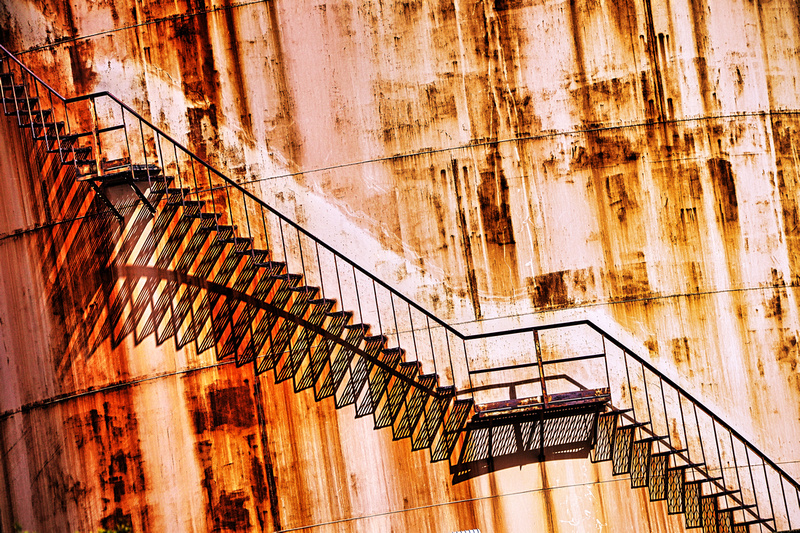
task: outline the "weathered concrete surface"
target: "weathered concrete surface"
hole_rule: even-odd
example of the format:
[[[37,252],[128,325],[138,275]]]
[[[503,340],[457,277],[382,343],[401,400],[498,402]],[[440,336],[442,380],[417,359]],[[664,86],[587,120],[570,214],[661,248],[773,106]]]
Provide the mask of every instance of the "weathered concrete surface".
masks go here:
[[[655,365],[693,391],[797,477],[800,434],[798,187],[797,148],[798,7],[792,2],[487,1],[423,2],[66,3],[13,1],[0,6],[1,40],[66,95],[109,89],[241,182],[255,181],[254,191],[448,320],[531,323],[579,313],[615,322],[648,351]],[[13,521],[37,530],[92,529],[119,508],[139,529],[226,530],[289,528],[368,516],[362,520],[320,526],[319,530],[468,529],[487,531],[554,530],[679,531],[680,523],[619,482],[585,462],[549,463],[544,478],[535,464],[450,487],[447,471],[344,412],[263,380],[257,400],[252,375],[224,367],[173,376],[5,417],[2,421],[4,496],[0,503],[3,528]],[[36,236],[1,240],[3,374],[2,412],[63,393],[204,366],[212,361],[149,340],[82,351],[65,346],[64,331],[81,326],[81,293],[54,304],[52,287],[74,287],[74,279],[48,281],[48,258]],[[17,141],[3,142],[1,234],[40,223]],[[264,405],[265,426],[256,425],[257,405]]]

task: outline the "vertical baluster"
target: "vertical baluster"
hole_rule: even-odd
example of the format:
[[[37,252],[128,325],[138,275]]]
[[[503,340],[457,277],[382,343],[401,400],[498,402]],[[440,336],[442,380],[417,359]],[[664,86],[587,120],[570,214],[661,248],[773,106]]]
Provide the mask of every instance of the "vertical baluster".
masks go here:
[[[67,101],[62,99],[63,106],[64,108],[64,112],[63,110],[65,120],[66,130],[67,133],[70,134],[72,130],[71,131],[70,117],[68,112]]]
[[[236,237],[236,229],[234,222],[234,213],[232,207],[230,196],[230,186],[226,179],[224,181],[224,186],[226,202],[227,206],[228,224],[234,227],[233,233],[233,237]]]
[[[426,314],[426,324],[429,335],[430,348],[432,356],[435,361],[436,355],[434,344],[432,338],[432,331],[430,323],[430,319]]]
[[[391,305],[392,309],[392,313],[394,321],[397,340],[398,348],[402,348],[400,337],[400,331],[398,325],[394,302],[393,299],[393,292],[389,291]],[[419,361],[418,354],[415,353],[415,361]]]
[[[720,443],[716,429],[716,422],[712,417],[712,428],[714,436],[714,440],[717,452],[719,462],[720,470],[720,476],[722,479],[722,486],[723,490],[727,490],[727,485],[725,481],[724,464],[721,452]]]
[[[104,173],[102,162],[102,147],[99,136],[99,120],[97,110],[96,98],[92,97],[90,101],[91,107],[90,107],[92,122],[92,127],[93,141],[96,149],[95,151],[96,155],[97,171],[98,176],[102,176]]]
[[[283,251],[284,257],[284,262],[286,266],[287,274],[290,270],[290,266],[287,251],[284,232],[283,227],[283,218],[278,218],[279,229]]]
[[[608,360],[606,344],[606,336],[601,334],[601,338],[603,350],[603,359],[604,363],[607,382],[605,382],[610,393],[611,387],[610,375],[608,365]]]
[[[121,105],[120,107],[122,127],[127,155],[129,161],[128,165],[131,175],[131,180],[134,181],[134,171],[133,160],[134,160],[130,145],[130,140],[128,135],[127,126],[125,118],[125,110]]]
[[[449,353],[450,351],[449,333],[446,328],[444,329],[445,333],[446,344],[448,352]],[[434,356],[434,369],[436,372],[436,359]]]
[[[180,167],[176,144],[173,143],[173,152],[175,160],[175,164],[176,174],[178,179],[182,206],[185,208],[185,195],[183,183],[183,179],[181,175]]]
[[[797,501],[797,509],[800,514],[800,487],[798,487],[795,483],[795,493]]]
[[[215,187],[213,183],[213,176],[210,167],[206,166],[208,180],[208,184],[210,199],[212,206],[214,217],[214,222],[215,228],[219,228],[220,223],[220,219],[222,214],[217,212],[217,203],[215,199],[214,193]]]
[[[319,250],[319,245],[318,241],[315,241],[315,247],[318,267],[319,271],[320,287],[321,298],[326,300],[326,295],[324,285],[324,280],[323,271],[321,265]]]
[[[652,415],[648,390],[647,384],[647,380],[643,363],[640,363],[642,373],[645,398],[645,402],[647,409],[648,416],[648,420],[650,423],[650,429],[655,432],[655,422]]]
[[[784,486],[784,482],[783,477],[779,475],[780,486],[782,495],[784,502],[784,507],[786,511],[787,520],[788,524],[788,529],[791,530],[793,529],[791,523],[791,516],[786,497]]]
[[[125,118],[125,110],[120,104],[120,109],[124,134],[127,153],[129,161],[129,169],[131,174],[130,183],[132,189],[137,196],[151,213],[155,214],[155,208],[150,203],[143,193],[139,189],[135,182],[134,157],[132,151]],[[148,178],[148,185],[151,185],[149,169],[145,166]]]
[[[775,517],[773,502],[769,480],[767,473],[766,466],[766,461],[764,457],[758,454],[760,459],[761,459],[763,472],[764,472],[765,483],[767,490],[768,499],[770,508],[771,516],[773,517],[776,528],[777,528],[777,520]]]
[[[338,257],[334,252],[333,256],[336,276],[339,293],[340,298],[339,302],[341,311],[345,309],[344,304],[342,288],[341,284],[341,280],[338,265]]]
[[[260,204],[260,209],[262,221],[262,225],[265,239],[265,249],[271,260],[272,257],[272,252],[270,244],[269,233],[266,222],[265,215],[265,209],[263,205],[264,204]],[[317,253],[318,255],[318,248]]]
[[[473,380],[472,382],[468,353],[466,345],[466,339],[462,339],[462,344],[463,348],[468,380],[470,389],[474,389]],[[452,369],[452,359],[448,346],[448,354],[450,357],[450,364]],[[474,390],[472,390],[471,395],[474,403]]]
[[[143,130],[143,123],[141,119],[138,119],[140,133],[142,144],[142,149],[143,159],[147,175],[148,180],[149,188],[152,189],[152,183],[151,176],[148,159],[146,143]]]
[[[753,487],[754,501],[756,508],[756,515],[760,517],[761,515],[758,495],[758,491],[755,484],[754,480],[753,469],[749,456],[750,452],[749,446],[745,445],[745,455],[751,480],[751,486]]]
[[[682,424],[684,435],[685,444],[687,458],[687,462],[692,463],[691,454],[691,448],[689,444],[688,432],[687,431],[685,417],[683,409],[682,400],[682,395],[680,391],[677,391],[678,397],[678,402]],[[692,479],[694,479],[694,472],[692,475]]]
[[[54,123],[58,123],[58,119],[56,115],[56,107],[53,102],[53,92],[49,90],[47,91],[49,107],[51,111],[51,118]],[[59,162],[63,164],[64,162],[64,157],[61,150],[61,133],[57,127],[55,127],[54,130],[56,138],[56,145],[58,148]],[[65,133],[69,134],[68,124],[65,117]],[[48,142],[45,147],[49,150],[51,147]]]
[[[298,243],[299,254],[300,254],[301,267],[303,278],[303,284],[307,286],[311,284],[307,274],[305,266],[303,251],[301,239],[301,234],[299,228],[295,227]]]
[[[364,323],[361,304],[360,297],[358,289],[356,273],[355,266],[351,264],[353,274],[354,282],[354,288],[357,301],[357,305],[359,314],[359,323],[362,324]]]
[[[630,375],[627,361],[628,355],[627,351],[623,348],[623,359],[625,367],[628,388],[628,392],[631,404],[631,407],[634,419],[637,419],[636,414],[636,410],[635,403],[632,392],[632,388],[630,379]],[[544,386],[544,383],[541,384]]]
[[[4,116],[8,112],[7,99],[5,94],[6,92],[6,88],[1,78],[0,79],[0,98],[2,98],[3,110]],[[8,61],[4,58],[0,62],[0,66]],[[13,74],[10,67],[9,69],[10,78]],[[13,79],[11,85],[13,88]]]
[[[659,375],[659,387],[661,392],[662,402],[663,410],[664,408],[665,425],[668,441],[670,448],[676,448],[673,445],[670,427],[669,419],[669,415],[667,409],[664,391],[664,386],[663,379]]]
[[[32,136],[35,143],[36,137],[36,132],[34,126],[34,115],[31,109],[31,99],[28,90],[27,84],[24,80],[27,75],[22,74],[23,82],[22,86],[23,90],[23,94],[26,104],[27,112],[29,120]],[[16,91],[12,84],[12,94],[15,99],[16,97]]]
[[[247,238],[249,238],[251,243],[251,257],[254,257],[254,252],[252,251],[255,246],[255,241],[250,223],[249,216],[249,210],[247,204],[248,196],[244,190],[241,190],[240,193],[242,197],[242,208],[244,211],[246,225],[247,231]]]
[[[413,319],[412,314],[411,307],[410,303],[407,303],[408,307],[409,319],[410,327],[415,354],[419,353],[417,346],[415,333],[413,325]],[[432,353],[432,357],[434,366],[434,372],[437,373],[436,366],[436,358]]]
[[[39,92],[39,85],[38,81],[28,74],[25,75],[24,90],[27,92],[29,84],[32,84],[33,88],[33,98],[37,99],[38,107],[37,113],[42,129],[42,136],[45,142],[45,146],[49,146],[48,130],[44,116],[44,112]],[[31,127],[35,139],[36,135],[33,125]]]
[[[373,294],[374,294],[376,313],[378,321],[379,329],[379,334],[383,336],[382,321],[380,313],[380,308],[377,295],[376,283],[374,278],[372,278]]]
[[[200,202],[201,199],[200,194],[200,188],[198,184],[196,171],[195,167],[197,162],[200,162],[193,155],[189,155],[189,164],[191,165],[192,175],[192,180],[194,184],[195,198],[196,201]]]
[[[736,450],[733,438],[733,434],[729,431],[728,432],[729,438],[731,446],[731,453],[734,466],[734,471],[736,475],[736,485],[740,492],[741,499],[743,504],[745,503],[745,496],[744,489],[742,485],[738,469],[738,464],[736,458]]]
[[[455,373],[454,371],[451,352],[449,348],[449,341],[448,344],[448,360],[451,371],[451,374],[452,384],[455,385]],[[466,358],[466,347],[464,344],[465,356],[465,360]],[[432,353],[434,360],[436,359],[435,353]],[[428,328],[430,328],[430,325],[428,321]],[[463,343],[463,338],[462,341]]]
[[[160,166],[162,170],[162,174],[164,177],[164,184],[165,192],[169,185],[168,179],[166,175],[167,167],[163,152],[163,148],[161,142],[161,136],[159,131],[155,129],[155,136],[157,156],[158,157]],[[98,160],[98,166],[99,164],[99,158]]]
[[[699,418],[697,412],[697,406],[693,402],[693,406],[696,424],[702,458],[702,462],[707,465],[707,461],[701,431],[701,427],[699,423]]]

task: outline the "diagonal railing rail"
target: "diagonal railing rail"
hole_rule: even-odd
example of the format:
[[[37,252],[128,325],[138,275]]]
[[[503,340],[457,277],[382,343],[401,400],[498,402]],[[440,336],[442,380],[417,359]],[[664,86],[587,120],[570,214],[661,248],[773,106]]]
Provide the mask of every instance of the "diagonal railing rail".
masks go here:
[[[287,271],[301,274],[306,284],[319,287],[322,298],[336,299],[341,309],[352,309],[359,324],[371,324],[396,347],[404,350],[407,358],[430,368],[460,396],[469,397],[479,404],[505,397],[506,388],[514,399],[519,394],[548,398],[575,390],[610,388],[616,412],[636,425],[635,431],[668,453],[673,468],[685,470],[723,501],[721,509],[737,513],[737,523],[770,531],[781,531],[800,526],[800,485],[790,475],[701,402],[615,338],[588,320],[467,334],[450,325],[272,207],[204,160],[107,91],[66,99],[36,75],[1,45],[3,71],[0,80],[3,110],[56,154],[61,164],[73,167],[75,180],[85,182],[122,224],[127,223],[119,204],[107,190],[118,183],[131,189],[135,202],[155,212],[145,192],[159,186],[179,196],[182,206],[205,205],[218,228],[234,227],[235,238],[254,259],[266,256],[286,264]],[[266,356],[253,353],[251,358],[257,375],[269,369]],[[382,362],[350,343],[346,346],[378,365]],[[442,392],[413,383],[431,397],[442,398]],[[76,213],[59,213],[63,218]]]

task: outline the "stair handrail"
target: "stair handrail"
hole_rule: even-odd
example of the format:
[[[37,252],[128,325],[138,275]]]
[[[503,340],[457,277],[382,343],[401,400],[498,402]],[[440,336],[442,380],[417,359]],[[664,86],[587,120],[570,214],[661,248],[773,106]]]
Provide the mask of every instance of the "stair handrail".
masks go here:
[[[108,98],[182,152],[222,180],[226,187],[231,187],[290,226],[330,252],[422,314],[427,318],[463,342],[533,332],[578,326],[588,326],[623,352],[624,356],[631,358],[680,394],[738,440],[781,477],[782,482],[786,482],[800,493],[800,484],[758,448],[704,404],[612,335],[588,319],[553,323],[542,325],[512,328],[473,334],[466,334],[443,320],[372,273],[368,270],[304,228],[225,175],[122,101],[109,91],[101,91],[75,97],[65,98],[33,72],[4,47],[0,44],[0,50],[66,106],[70,104],[84,101],[94,101],[99,98]]]
[[[642,365],[649,371],[678,392],[718,424],[724,428],[745,445],[751,449],[756,455],[777,472],[787,479],[796,489],[800,491],[800,483],[793,478],[735,429],[726,422],[718,415],[671,379],[657,369],[649,362],[635,353],[618,340],[588,320],[584,324],[605,336],[606,339],[625,352],[625,354]]]
[[[1,44],[0,45],[0,51],[4,52],[5,55],[16,63],[21,69],[25,71],[39,83],[55,96],[66,103],[67,99],[38,76],[23,63],[12,53]]]

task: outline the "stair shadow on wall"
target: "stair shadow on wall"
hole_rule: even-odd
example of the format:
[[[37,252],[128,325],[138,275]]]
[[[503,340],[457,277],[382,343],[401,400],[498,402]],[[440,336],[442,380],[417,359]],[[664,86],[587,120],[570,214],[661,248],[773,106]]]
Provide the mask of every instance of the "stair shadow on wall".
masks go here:
[[[50,230],[38,233],[37,238],[42,257],[42,271],[49,300],[60,329],[68,334],[53,347],[62,368],[67,368],[76,357],[91,358],[108,340],[113,350],[131,336],[136,346],[154,333],[157,346],[173,337],[177,350],[196,340],[197,334],[204,329],[194,323],[181,339],[172,325],[174,312],[179,298],[169,298],[177,293],[176,282],[163,280],[163,276],[146,278],[130,275],[129,265],[152,265],[167,270],[177,255],[190,264],[205,250],[198,248],[178,251],[183,234],[180,227],[187,219],[176,216],[176,209],[165,209],[153,217],[142,205],[132,202],[120,208],[127,220],[124,231],[117,220],[100,205],[91,206],[91,213],[70,223],[57,225]],[[193,287],[191,302],[207,302],[215,296]],[[215,317],[206,316],[207,325]]]

